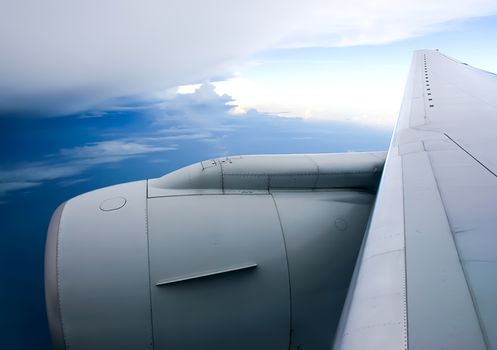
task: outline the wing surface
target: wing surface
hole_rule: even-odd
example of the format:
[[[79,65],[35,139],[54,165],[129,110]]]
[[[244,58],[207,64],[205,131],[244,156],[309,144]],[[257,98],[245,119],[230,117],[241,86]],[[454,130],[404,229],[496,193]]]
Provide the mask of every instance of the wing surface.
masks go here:
[[[401,110],[392,140],[375,206],[335,341],[335,349],[497,349],[497,76],[448,57],[437,51],[421,50],[414,53]]]

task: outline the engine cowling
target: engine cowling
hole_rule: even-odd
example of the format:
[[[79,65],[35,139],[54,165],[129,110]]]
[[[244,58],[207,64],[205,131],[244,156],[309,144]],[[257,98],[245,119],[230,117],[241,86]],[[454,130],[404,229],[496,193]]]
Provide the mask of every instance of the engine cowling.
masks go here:
[[[57,349],[287,349],[291,346],[297,349],[328,349],[332,342],[381,174],[385,153],[346,153],[336,154],[231,157],[206,161],[175,171],[161,178],[118,185],[83,194],[62,204],[53,215],[48,232],[46,248],[45,275],[48,316],[54,344]]]

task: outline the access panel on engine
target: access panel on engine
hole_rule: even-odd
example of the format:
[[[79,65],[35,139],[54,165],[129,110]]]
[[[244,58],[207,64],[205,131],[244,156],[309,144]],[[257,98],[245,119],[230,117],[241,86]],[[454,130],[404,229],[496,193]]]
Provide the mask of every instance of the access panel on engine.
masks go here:
[[[148,216],[152,309],[155,349],[277,349],[289,349],[290,310],[289,279],[282,232],[272,197],[268,195],[205,195],[153,198],[148,200]]]

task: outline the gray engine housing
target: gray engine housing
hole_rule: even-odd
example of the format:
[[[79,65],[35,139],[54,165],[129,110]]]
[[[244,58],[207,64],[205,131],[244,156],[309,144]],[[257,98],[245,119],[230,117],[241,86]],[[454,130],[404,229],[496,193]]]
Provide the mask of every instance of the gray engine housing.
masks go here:
[[[375,196],[385,158],[383,153],[360,153],[230,157],[201,162],[176,171],[161,178],[118,185],[87,193],[67,201],[58,208],[51,221],[47,238],[45,272],[48,316],[54,344],[57,349],[328,349],[332,342]]]

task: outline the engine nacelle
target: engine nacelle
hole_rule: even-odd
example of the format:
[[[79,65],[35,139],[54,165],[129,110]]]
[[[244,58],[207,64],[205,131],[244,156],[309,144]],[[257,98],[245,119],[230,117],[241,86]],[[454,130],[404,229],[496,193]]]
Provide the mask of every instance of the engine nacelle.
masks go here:
[[[331,346],[383,168],[385,153],[346,153],[336,154],[232,157],[201,162],[156,179],[113,186],[84,194],[62,204],[53,215],[47,235],[45,271],[47,310],[55,349],[290,349],[327,349]]]

